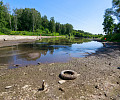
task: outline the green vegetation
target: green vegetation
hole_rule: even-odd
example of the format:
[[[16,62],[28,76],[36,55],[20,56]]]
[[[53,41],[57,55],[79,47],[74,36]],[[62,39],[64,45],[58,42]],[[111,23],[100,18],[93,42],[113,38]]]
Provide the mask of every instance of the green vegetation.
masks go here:
[[[106,41],[111,41],[120,42],[120,0],[113,0],[112,3],[112,8],[110,8],[106,9],[104,17],[104,21],[103,24],[104,28],[103,28],[106,35],[102,38],[103,41],[105,37],[106,39]],[[115,21],[114,17],[116,17],[118,21],[118,23],[115,23]]]
[[[13,13],[11,15],[11,12],[9,10],[9,6],[5,5],[4,5],[3,1],[0,1],[0,32],[1,32],[0,34],[11,35],[36,35],[41,36],[39,35],[46,36],[62,36],[62,35],[70,37],[77,37],[94,38],[98,38],[102,36],[101,34],[99,35],[94,35],[88,32],[85,32],[81,30],[74,30],[72,25],[68,23],[64,24],[62,24],[58,22],[55,21],[54,17],[51,17],[50,20],[48,20],[46,15],[45,15],[41,17],[40,11],[39,13],[35,8],[29,8],[21,9],[23,8],[17,9],[13,9]]]
[[[70,45],[74,43],[80,43],[87,42],[91,41],[91,40],[83,38],[67,38],[61,37],[57,37],[55,38],[48,38],[50,39],[45,38],[41,40],[37,40],[36,42],[40,43],[38,42],[47,43],[49,45]]]

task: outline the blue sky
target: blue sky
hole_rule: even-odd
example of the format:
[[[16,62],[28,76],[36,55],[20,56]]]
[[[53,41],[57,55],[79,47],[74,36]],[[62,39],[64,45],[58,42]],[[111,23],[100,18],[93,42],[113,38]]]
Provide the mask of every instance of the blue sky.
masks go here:
[[[34,8],[40,12],[42,16],[47,15],[48,19],[50,19],[50,17],[54,17],[55,21],[59,22],[63,24],[69,23],[73,25],[74,29],[78,29],[83,30],[87,32],[90,32],[96,34],[102,34],[103,32],[103,25],[102,27],[103,17],[105,9],[112,7],[112,0],[3,0],[4,3],[9,3],[11,10],[17,8]]]

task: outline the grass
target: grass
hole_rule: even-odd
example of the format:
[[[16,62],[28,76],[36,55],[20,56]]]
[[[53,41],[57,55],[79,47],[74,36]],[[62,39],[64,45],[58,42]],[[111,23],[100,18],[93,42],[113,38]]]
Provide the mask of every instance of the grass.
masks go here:
[[[4,33],[0,32],[0,35],[6,35]]]

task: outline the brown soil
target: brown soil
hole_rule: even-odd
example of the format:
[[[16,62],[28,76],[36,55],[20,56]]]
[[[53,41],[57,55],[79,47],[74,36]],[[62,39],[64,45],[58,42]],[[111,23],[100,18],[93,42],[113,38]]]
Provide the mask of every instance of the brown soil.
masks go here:
[[[108,44],[107,43],[108,47],[101,49],[96,53],[84,58],[74,58],[70,61],[66,63],[61,63],[43,64],[32,66],[23,67],[19,67],[14,69],[7,69],[7,66],[0,66],[0,100],[120,100],[120,69],[116,69],[120,66],[120,51],[119,44]],[[59,75],[62,70],[72,70],[76,71],[79,75],[75,80],[68,80],[64,83],[59,85],[58,81],[60,80]],[[11,41],[11,43],[6,41],[2,43],[0,41],[0,46],[7,46],[11,44],[16,44],[16,41]],[[42,81],[45,80],[47,90],[43,91],[42,88]]]

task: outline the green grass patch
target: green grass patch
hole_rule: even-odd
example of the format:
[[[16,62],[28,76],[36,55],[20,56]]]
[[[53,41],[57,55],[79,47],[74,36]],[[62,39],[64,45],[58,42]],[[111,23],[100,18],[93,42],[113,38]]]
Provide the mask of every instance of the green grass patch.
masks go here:
[[[0,35],[7,35],[5,34],[1,32],[0,31]]]
[[[54,33],[56,32],[52,33],[48,32],[50,33],[44,33],[46,32],[41,30],[37,32],[33,32],[23,31],[13,31],[9,34],[12,35],[19,35],[32,36],[60,36],[59,33]]]

